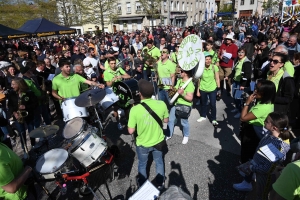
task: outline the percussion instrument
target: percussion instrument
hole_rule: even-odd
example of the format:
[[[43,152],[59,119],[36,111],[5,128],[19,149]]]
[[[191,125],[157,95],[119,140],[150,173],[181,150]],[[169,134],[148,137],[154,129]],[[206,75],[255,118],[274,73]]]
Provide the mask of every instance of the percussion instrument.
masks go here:
[[[102,89],[94,89],[85,92],[81,94],[77,97],[76,96],[75,104],[76,106],[83,107],[88,107],[93,106],[101,101],[106,95],[106,91]]]
[[[53,134],[56,134],[59,129],[59,126],[55,125],[44,125],[46,126],[42,126],[33,130],[29,133],[29,136],[32,138],[42,138],[47,137]]]
[[[140,102],[139,90],[138,85],[138,81],[134,79],[130,79],[132,80],[128,80],[121,82],[115,82],[113,86],[113,91],[118,97],[119,95],[119,100],[117,103],[120,107],[124,109],[129,108],[129,107],[131,104],[135,104]]]
[[[107,143],[101,138],[97,135],[98,128],[90,127],[85,131],[84,131],[77,137],[73,139],[70,148],[68,149],[69,153],[79,161],[83,166],[87,167],[91,165],[93,163],[99,160],[106,151],[107,147]]]
[[[199,79],[201,76],[203,72],[205,65],[205,57],[202,51],[202,43],[201,39],[196,35],[192,34],[188,36],[184,38],[184,39],[181,43],[179,48],[177,57],[178,63],[181,69],[188,71],[193,70],[193,75],[195,79]],[[178,97],[179,95],[177,91],[175,95],[174,95],[170,101],[170,104],[173,104]],[[191,82],[193,78],[192,77],[188,79],[182,87],[183,90],[190,82]]]
[[[106,95],[103,100],[100,101],[100,104],[103,110],[107,110],[110,107],[116,102],[119,101],[119,97],[114,93],[111,87],[107,87],[105,88],[106,94]]]
[[[63,132],[63,137],[68,140],[72,140],[77,137],[89,127],[92,127],[82,118],[75,118],[71,120],[65,125]]]
[[[87,108],[83,107],[79,107],[75,104],[75,100],[79,97],[72,97],[74,98],[69,98],[63,101],[61,106],[63,113],[64,118],[63,119],[65,122],[70,120],[76,117],[88,117],[89,115]]]
[[[71,166],[72,162],[72,160],[69,156],[67,151],[63,149],[56,148],[48,151],[40,157],[37,161],[35,169],[38,173],[43,179],[55,179],[55,175],[58,173],[65,173],[69,171],[70,171],[69,166]]]

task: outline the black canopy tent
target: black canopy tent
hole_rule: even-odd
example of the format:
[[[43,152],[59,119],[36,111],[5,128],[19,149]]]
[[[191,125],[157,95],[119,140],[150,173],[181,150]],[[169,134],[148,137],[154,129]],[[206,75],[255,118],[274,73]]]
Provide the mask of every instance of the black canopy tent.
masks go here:
[[[30,37],[31,35],[31,33],[27,32],[14,29],[11,28],[3,25],[1,23],[0,25],[0,39],[10,39],[26,37]]]
[[[76,33],[76,29],[74,29],[58,25],[44,18],[35,18],[37,19],[29,20],[20,28],[17,30],[28,32],[39,37],[55,35],[69,34],[73,34]]]

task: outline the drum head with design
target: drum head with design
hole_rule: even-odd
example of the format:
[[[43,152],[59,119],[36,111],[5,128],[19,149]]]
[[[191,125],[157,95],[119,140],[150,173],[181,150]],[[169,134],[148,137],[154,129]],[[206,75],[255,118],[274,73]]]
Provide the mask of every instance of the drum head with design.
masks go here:
[[[59,169],[65,163],[68,158],[68,153],[66,150],[57,148],[49,151],[42,155],[38,160],[36,164],[36,171],[42,174],[48,174],[53,173]]]
[[[66,139],[70,139],[77,135],[80,131],[81,132],[84,125],[84,120],[81,118],[75,118],[71,120],[65,125],[65,127],[63,133],[64,138]]]

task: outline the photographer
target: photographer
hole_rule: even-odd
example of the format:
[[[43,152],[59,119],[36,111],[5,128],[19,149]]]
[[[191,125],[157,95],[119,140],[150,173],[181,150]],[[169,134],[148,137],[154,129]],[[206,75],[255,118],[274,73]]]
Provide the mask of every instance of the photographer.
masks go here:
[[[268,46],[267,41],[263,41],[259,44],[261,45],[255,45],[255,51],[257,54],[257,55],[254,60],[254,70],[253,75],[254,73],[254,79],[256,80],[258,77],[258,73],[260,70],[264,62],[266,62],[268,60],[269,50],[270,50]]]

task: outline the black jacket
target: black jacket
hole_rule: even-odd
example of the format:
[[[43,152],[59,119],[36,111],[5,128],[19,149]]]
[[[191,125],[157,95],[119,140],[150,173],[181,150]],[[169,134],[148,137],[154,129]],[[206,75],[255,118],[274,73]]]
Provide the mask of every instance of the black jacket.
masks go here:
[[[294,77],[295,89],[294,98],[299,99],[300,99],[300,65],[299,65],[294,68],[295,70]]]
[[[240,86],[247,87],[251,86],[250,85],[252,72],[252,62],[247,58],[246,58],[243,63],[241,73],[241,77],[242,75],[240,82]],[[231,72],[230,78],[233,78],[235,74],[235,69],[232,74]]]
[[[284,114],[288,114],[289,110],[290,103],[291,103],[294,97],[295,89],[294,78],[290,76],[287,72],[284,72],[284,73],[281,79],[280,79],[276,95],[274,105],[274,111],[280,113]]]
[[[28,115],[29,116],[25,117],[25,122],[29,122],[34,119],[34,111],[37,106],[38,102],[37,98],[32,91],[28,90],[20,99],[21,101],[21,105],[25,105],[25,109],[28,113]],[[14,90],[10,90],[8,94],[8,106],[9,110],[11,113],[16,112],[19,110],[18,107],[19,96],[18,95]],[[14,116],[13,115],[14,120],[16,120]]]

